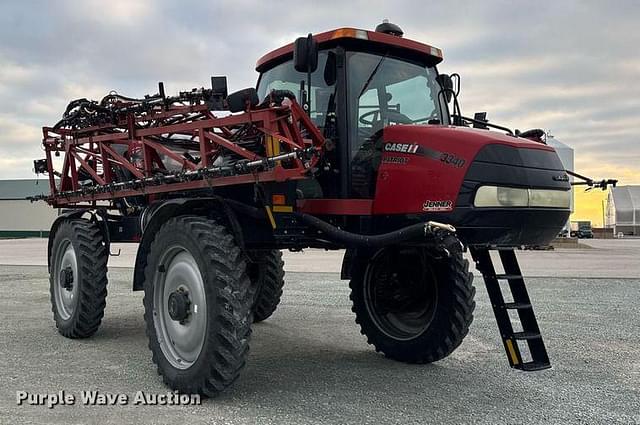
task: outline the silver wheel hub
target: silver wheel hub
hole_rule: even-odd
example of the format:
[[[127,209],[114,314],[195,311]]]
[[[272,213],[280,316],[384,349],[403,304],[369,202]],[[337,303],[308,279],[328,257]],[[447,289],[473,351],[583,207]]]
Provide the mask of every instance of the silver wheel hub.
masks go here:
[[[179,369],[187,369],[197,360],[203,347],[207,329],[207,320],[206,297],[202,275],[195,259],[184,247],[174,246],[166,250],[160,260],[158,269],[155,274],[153,316],[155,329],[159,344],[167,360],[175,367]]]
[[[76,254],[72,244],[70,240],[66,239],[61,242],[57,252],[54,264],[54,295],[56,307],[59,316],[64,320],[69,320],[73,314],[77,305],[78,291],[78,264]]]

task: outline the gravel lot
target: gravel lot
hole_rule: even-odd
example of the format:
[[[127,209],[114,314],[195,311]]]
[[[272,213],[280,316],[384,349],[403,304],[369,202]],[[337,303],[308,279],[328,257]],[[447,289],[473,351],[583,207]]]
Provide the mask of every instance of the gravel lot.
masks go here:
[[[476,277],[477,305],[474,324],[463,345],[448,358],[433,365],[415,366],[393,362],[374,352],[360,334],[351,314],[346,282],[339,281],[338,266],[321,263],[322,270],[299,272],[321,254],[313,252],[287,258],[289,264],[283,303],[271,319],[254,327],[250,363],[234,387],[215,400],[204,400],[200,406],[82,406],[17,406],[15,392],[54,393],[63,390],[79,398],[81,391],[98,390],[105,393],[123,393],[132,398],[137,391],[160,395],[168,393],[151,363],[142,318],[142,294],[130,292],[133,269],[111,267],[107,312],[100,331],[90,340],[67,340],[56,333],[51,316],[46,267],[6,264],[33,264],[43,260],[42,242],[1,241],[0,250],[0,284],[5,293],[0,302],[0,349],[3,384],[0,390],[0,423],[276,423],[422,423],[640,423],[640,272],[640,241],[606,242],[584,251],[591,260],[576,268],[577,250],[522,253],[524,274],[544,277],[529,278],[529,286],[554,368],[538,373],[523,373],[509,369],[482,281]],[[17,254],[25,243],[40,247],[21,257]]]

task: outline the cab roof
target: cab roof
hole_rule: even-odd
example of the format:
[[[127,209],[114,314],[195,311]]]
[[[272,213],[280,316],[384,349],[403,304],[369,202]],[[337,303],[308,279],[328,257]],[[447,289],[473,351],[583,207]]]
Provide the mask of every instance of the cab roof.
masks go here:
[[[442,61],[443,57],[441,49],[419,42],[389,34],[373,31],[345,27],[313,35],[320,49],[334,46],[341,42],[363,46],[365,50],[391,50],[402,56],[406,55],[425,63],[425,65],[432,66]],[[270,52],[263,56],[257,61],[256,70],[261,72],[293,57],[293,42],[284,46]]]

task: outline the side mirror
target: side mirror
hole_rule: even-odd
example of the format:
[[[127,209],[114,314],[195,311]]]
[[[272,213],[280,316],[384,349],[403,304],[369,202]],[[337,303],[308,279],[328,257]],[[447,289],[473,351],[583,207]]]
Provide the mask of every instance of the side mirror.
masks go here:
[[[488,122],[487,117],[487,112],[475,112],[474,117],[473,128],[484,129],[488,130],[489,129],[486,125],[482,124]]]
[[[293,57],[294,68],[299,72],[304,72],[309,73],[313,72],[317,69],[318,61],[318,44],[313,38],[312,34],[308,34],[308,36],[299,38],[294,42]]]
[[[437,82],[439,83],[441,87],[444,91],[445,98],[448,104],[451,100],[453,95],[453,83],[451,77],[447,74],[439,74],[436,78]]]
[[[227,84],[227,80],[225,76],[211,76],[211,95],[208,102],[210,109],[215,110],[224,110],[224,100],[228,94]]]
[[[226,76],[212,76],[211,79],[212,94],[220,96],[224,98],[228,96],[227,80]]]

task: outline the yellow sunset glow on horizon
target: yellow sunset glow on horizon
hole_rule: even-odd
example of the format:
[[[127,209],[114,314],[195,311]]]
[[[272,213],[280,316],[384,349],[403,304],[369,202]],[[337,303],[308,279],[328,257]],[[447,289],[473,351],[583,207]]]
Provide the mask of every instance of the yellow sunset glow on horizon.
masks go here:
[[[593,189],[589,191],[585,191],[585,186],[575,186],[574,189],[575,202],[574,207],[574,212],[571,216],[571,221],[586,220],[591,221],[593,227],[603,227],[603,206],[606,210],[606,200],[610,189],[606,191],[599,189]],[[588,171],[587,175],[594,178],[608,178],[619,179],[617,186],[640,184],[640,169],[620,168],[600,164],[596,166],[583,166]],[[577,166],[575,170],[579,170]]]
[[[587,192],[579,186],[574,189],[575,201],[575,210],[570,219],[573,221],[586,220],[590,220],[593,227],[603,227],[603,208],[606,208],[606,202],[608,191],[603,191],[600,189],[594,189]]]

